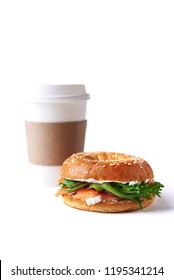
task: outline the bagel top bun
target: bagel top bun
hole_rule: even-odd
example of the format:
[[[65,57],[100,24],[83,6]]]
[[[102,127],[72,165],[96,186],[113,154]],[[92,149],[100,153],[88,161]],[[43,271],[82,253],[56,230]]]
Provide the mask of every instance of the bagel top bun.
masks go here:
[[[68,179],[75,180],[84,181],[88,180],[114,182],[114,181],[119,182],[144,181],[152,180],[154,177],[153,171],[150,165],[143,159],[138,157],[125,154],[121,153],[107,152],[85,152],[83,153],[78,153],[71,156],[65,160],[62,167],[61,176]]]

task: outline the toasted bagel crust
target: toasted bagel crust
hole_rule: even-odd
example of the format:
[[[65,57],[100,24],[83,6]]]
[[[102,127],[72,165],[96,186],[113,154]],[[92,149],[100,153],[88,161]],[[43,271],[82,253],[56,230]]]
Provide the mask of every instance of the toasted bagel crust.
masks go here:
[[[136,210],[140,210],[139,204],[131,200],[124,200],[113,202],[100,202],[93,205],[87,205],[86,202],[80,199],[74,198],[73,196],[67,195],[63,195],[63,200],[65,204],[73,208],[76,208],[82,210],[95,212],[112,213],[123,212]],[[153,202],[154,198],[153,196],[151,200],[148,200],[144,198],[142,204],[142,208],[144,208],[148,206]]]
[[[152,180],[154,176],[153,171],[149,164],[143,159],[138,157],[120,153],[102,152],[86,152],[82,153],[78,153],[71,156],[63,162],[61,177],[73,180],[80,180],[84,181],[90,179],[101,181],[107,181],[114,182],[112,181],[122,182],[141,181]]]

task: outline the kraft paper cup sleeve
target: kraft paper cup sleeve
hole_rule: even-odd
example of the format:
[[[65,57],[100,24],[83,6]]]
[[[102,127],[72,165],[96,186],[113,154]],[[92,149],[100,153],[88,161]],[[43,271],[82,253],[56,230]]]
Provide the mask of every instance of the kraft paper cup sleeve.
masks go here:
[[[67,158],[72,154],[84,151],[84,146],[86,129],[87,121],[85,120],[83,121],[70,122],[58,123],[46,123],[25,121],[26,133],[27,138],[28,154],[30,163],[39,165],[56,166],[62,165],[63,161]]]

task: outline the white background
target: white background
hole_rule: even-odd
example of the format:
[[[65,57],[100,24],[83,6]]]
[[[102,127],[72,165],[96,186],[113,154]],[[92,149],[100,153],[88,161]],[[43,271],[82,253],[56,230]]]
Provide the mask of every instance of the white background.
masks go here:
[[[173,170],[174,144],[173,123],[174,116],[173,103],[174,81],[174,1],[152,1],[76,0],[19,1],[1,0],[0,5],[0,115],[1,128],[0,145],[1,178],[0,195],[0,257],[2,261],[3,279],[18,279],[10,275],[10,270],[17,265],[24,268],[31,266],[41,268],[53,266],[62,268],[65,266],[86,268],[91,267],[103,269],[103,274],[96,274],[96,279],[104,277],[104,266],[164,266],[166,274],[154,278],[170,280],[174,274],[172,270],[174,243],[173,217],[174,211]],[[154,169],[155,179],[165,184],[161,200],[157,198],[154,204],[146,210],[123,214],[99,214],[80,211],[64,206],[61,200],[54,197],[55,189],[44,189],[29,184],[27,156],[21,97],[21,89],[24,85],[33,83],[55,83],[59,84],[82,83],[86,85],[87,92],[91,95],[87,110],[88,125],[85,150],[90,151],[101,150],[123,152],[140,156],[146,159]],[[149,279],[154,276],[143,276],[138,279]],[[105,279],[115,279],[116,276],[105,276]],[[90,279],[88,275],[78,279]]]

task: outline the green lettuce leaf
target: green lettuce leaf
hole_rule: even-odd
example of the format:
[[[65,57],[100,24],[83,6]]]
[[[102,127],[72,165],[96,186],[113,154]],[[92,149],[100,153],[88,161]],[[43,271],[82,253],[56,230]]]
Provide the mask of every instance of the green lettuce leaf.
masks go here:
[[[94,183],[75,181],[64,179],[63,183],[59,184],[60,187],[63,187],[65,192],[68,192],[77,190],[84,187],[94,189],[99,192],[106,191],[111,193],[119,197],[135,201],[139,204],[140,208],[142,208],[142,197],[143,197],[149,200],[151,199],[151,195],[154,196],[156,195],[160,197],[161,191],[164,186],[160,183],[159,182],[155,182],[150,184],[146,183],[141,183],[141,182],[133,184],[134,185],[129,185],[129,183],[109,182],[98,183]]]
[[[59,186],[60,187],[64,188],[65,193],[66,192],[70,192],[76,190],[77,190],[84,187],[89,185],[89,183],[87,182],[74,181],[66,179],[64,179],[63,183],[60,183]]]

